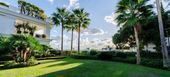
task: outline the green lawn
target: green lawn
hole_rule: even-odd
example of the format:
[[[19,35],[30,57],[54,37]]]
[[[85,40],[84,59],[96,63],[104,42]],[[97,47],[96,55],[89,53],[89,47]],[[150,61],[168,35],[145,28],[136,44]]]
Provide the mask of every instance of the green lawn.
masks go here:
[[[68,58],[60,60],[42,60],[40,65],[29,67],[12,69],[2,70],[0,70],[0,77],[170,77],[170,71],[166,71],[157,69],[150,68],[137,65],[128,64],[113,62],[96,61],[92,60],[79,60]]]

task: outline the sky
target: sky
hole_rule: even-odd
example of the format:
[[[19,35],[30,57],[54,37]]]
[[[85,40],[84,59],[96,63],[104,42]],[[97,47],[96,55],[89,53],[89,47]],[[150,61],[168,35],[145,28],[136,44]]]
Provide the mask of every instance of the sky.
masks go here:
[[[82,30],[81,33],[81,49],[84,50],[88,48],[95,49],[99,49],[109,46],[107,45],[113,46],[112,41],[112,36],[117,32],[118,28],[114,19],[115,18],[114,13],[116,9],[116,4],[120,1],[118,0],[27,0],[27,2],[29,2],[42,8],[49,17],[55,12],[56,8],[65,7],[69,10],[76,8],[84,8],[86,12],[90,13],[90,16],[91,22],[88,28],[89,29]],[[61,28],[59,27],[54,26],[51,30],[51,39],[53,39],[54,40],[50,42],[50,45],[54,48],[58,48],[59,50],[60,46]],[[71,32],[65,30],[64,33],[64,49],[70,49],[70,42],[71,36],[70,38]],[[4,2],[8,4],[17,7],[17,5],[18,7],[17,0],[0,0],[0,2]],[[78,33],[74,32],[74,49],[77,49],[77,34]]]

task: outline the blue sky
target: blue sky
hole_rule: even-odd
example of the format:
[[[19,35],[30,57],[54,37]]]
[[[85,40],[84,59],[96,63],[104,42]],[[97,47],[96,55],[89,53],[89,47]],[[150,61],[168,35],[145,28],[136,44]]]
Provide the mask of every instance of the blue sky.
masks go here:
[[[58,7],[66,7],[70,10],[74,8],[83,8],[89,13],[90,13],[91,24],[90,24],[88,29],[82,31],[81,41],[82,41],[81,45],[82,49],[85,49],[91,47],[98,48],[105,47],[108,45],[113,45],[111,42],[112,36],[116,33],[118,28],[117,28],[116,24],[113,20],[114,16],[114,12],[116,9],[116,5],[119,0],[25,0],[33,4],[38,6],[43,9],[48,16],[52,16],[51,15],[55,10]],[[51,38],[54,39],[51,43],[51,45],[55,48],[59,48],[60,44],[60,27],[56,27],[54,26],[51,31]],[[65,36],[64,34],[65,40],[65,49],[69,49],[70,41],[70,32],[65,31]],[[17,7],[17,0],[0,0],[0,1]],[[74,39],[75,45],[74,44],[76,50],[77,44],[76,45],[77,38],[77,34],[75,31],[75,41]],[[92,46],[89,46],[90,45]]]

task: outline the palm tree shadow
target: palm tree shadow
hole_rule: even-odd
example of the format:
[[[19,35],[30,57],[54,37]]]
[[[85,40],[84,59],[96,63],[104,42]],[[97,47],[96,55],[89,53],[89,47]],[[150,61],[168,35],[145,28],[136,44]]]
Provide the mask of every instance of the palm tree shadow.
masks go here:
[[[108,71],[121,73],[120,74],[120,76],[114,76],[117,77],[121,77],[121,76],[123,72],[123,70],[109,70],[111,69],[104,70],[102,69],[106,67],[106,65],[100,64],[99,63],[101,62],[87,62],[81,61],[82,64],[76,67],[68,69],[57,71],[42,75],[36,77],[113,77],[112,74],[108,74],[107,75]],[[54,65],[46,66],[49,67],[57,66],[60,65],[58,66],[62,65],[66,65],[75,63],[77,62],[68,62],[70,61],[67,62]]]

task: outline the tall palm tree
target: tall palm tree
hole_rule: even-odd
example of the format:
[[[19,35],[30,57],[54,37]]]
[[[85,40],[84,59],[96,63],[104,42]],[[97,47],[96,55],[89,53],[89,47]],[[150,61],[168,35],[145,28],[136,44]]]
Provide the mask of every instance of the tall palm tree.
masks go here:
[[[165,40],[164,32],[163,25],[162,17],[161,10],[161,4],[160,0],[156,0],[157,9],[158,15],[159,28],[160,34],[161,44],[163,59],[163,66],[165,67],[169,67],[170,65],[168,65],[169,59],[169,57],[166,45]]]
[[[66,25],[68,21],[68,18],[70,14],[70,12],[68,12],[66,8],[57,8],[56,12],[54,14],[53,12],[52,18],[53,22],[57,25],[55,26],[60,26],[60,24],[62,28],[61,31],[61,51],[63,51],[63,34],[64,28]]]
[[[137,60],[136,58],[137,64],[140,64],[141,60],[140,55],[140,48],[139,37],[138,35],[140,31],[140,28],[142,24],[141,23],[145,21],[147,18],[148,17],[152,14],[151,10],[152,6],[150,5],[146,5],[146,2],[149,0],[121,0],[118,4],[117,6],[118,8],[116,12],[119,15],[116,18],[118,25],[123,27],[130,26],[128,27],[133,27],[134,31],[136,44],[137,48],[137,56],[136,54]]]
[[[87,28],[90,23],[89,13],[85,12],[84,9],[74,9],[73,12],[73,16],[74,14],[76,18],[76,22],[78,26],[77,30],[78,32],[78,54],[80,51],[80,38],[81,26],[83,28]]]
[[[76,18],[74,14],[72,14],[69,16],[68,25],[67,27],[66,25],[66,29],[69,31],[71,31],[71,52],[73,49],[73,35],[74,31],[78,28],[78,26],[75,20],[76,20]]]

